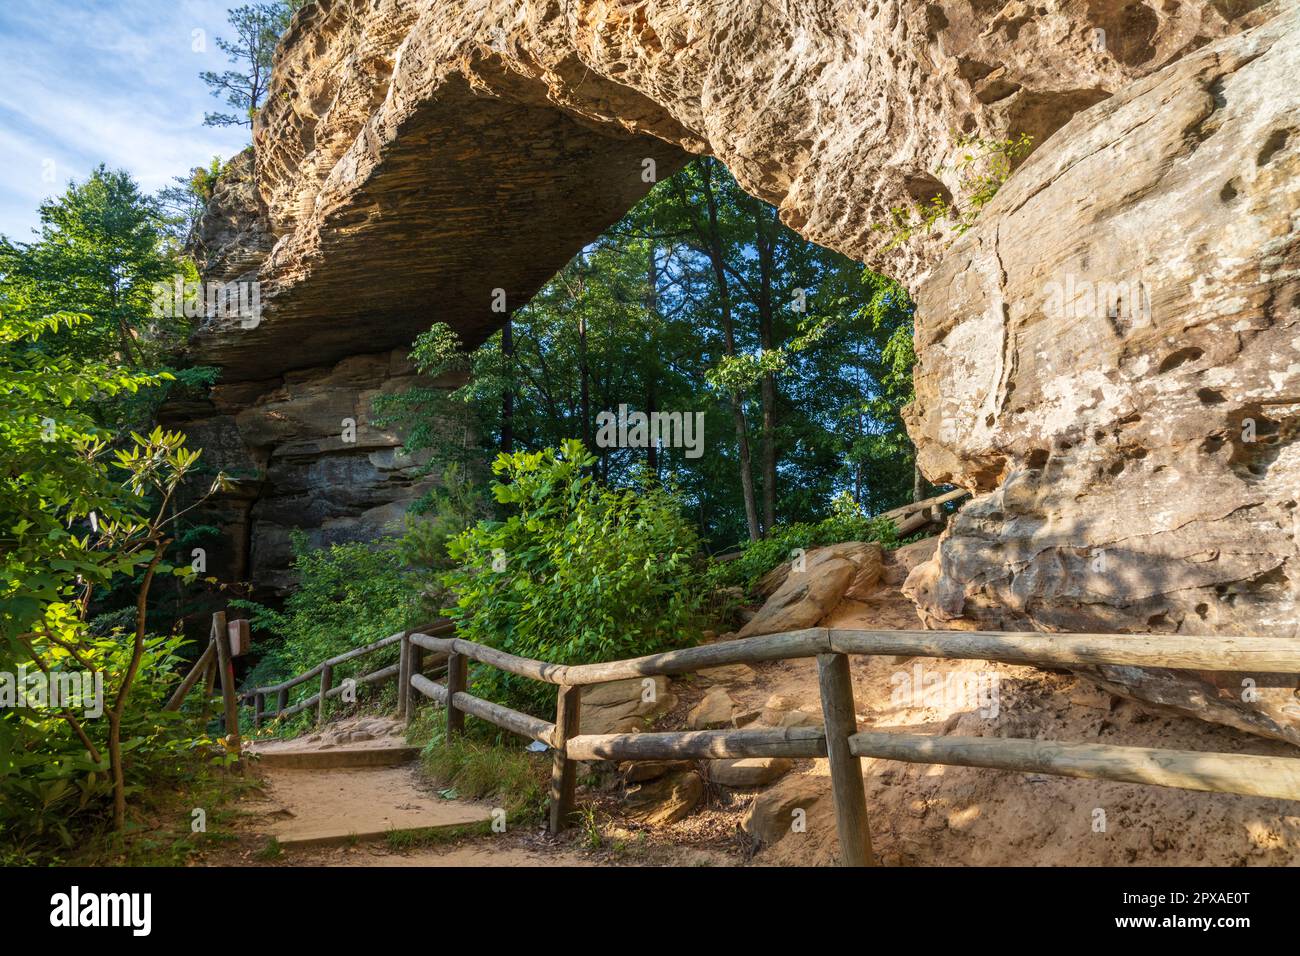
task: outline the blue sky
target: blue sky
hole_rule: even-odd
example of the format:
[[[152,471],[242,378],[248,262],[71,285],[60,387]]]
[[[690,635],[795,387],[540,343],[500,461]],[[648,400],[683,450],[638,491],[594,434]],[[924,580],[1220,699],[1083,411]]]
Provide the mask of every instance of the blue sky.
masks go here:
[[[200,71],[227,69],[225,58],[213,41],[226,33],[225,16],[234,3],[223,0],[0,0],[0,232],[17,241],[30,241],[41,199],[64,192],[70,179],[82,179],[100,162],[130,171],[145,191],[153,192],[196,165],[205,165],[215,154],[227,159],[250,142],[247,128],[216,129],[202,126],[204,112],[226,110],[199,79]]]

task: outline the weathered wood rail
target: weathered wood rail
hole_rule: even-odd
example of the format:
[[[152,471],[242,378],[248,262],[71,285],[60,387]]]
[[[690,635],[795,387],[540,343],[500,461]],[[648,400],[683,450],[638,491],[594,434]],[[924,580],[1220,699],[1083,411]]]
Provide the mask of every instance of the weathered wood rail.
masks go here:
[[[355,686],[397,680],[402,688],[409,687],[408,673],[403,670],[406,660],[405,638],[412,632],[399,632],[332,657],[281,683],[236,691],[230,641],[225,611],[213,614],[211,634],[207,645],[165,705],[164,710],[178,710],[200,679],[206,677],[204,704],[205,716],[216,682],[220,680],[224,709],[222,720],[235,753],[240,749],[238,708],[241,704],[252,706],[254,727],[259,727],[264,720],[291,717],[315,708],[318,722],[324,719],[326,702],[344,695],[349,680]],[[334,681],[335,669],[345,664],[402,642],[400,661],[340,682]],[[317,692],[290,704],[290,697],[294,688],[314,680],[319,680]],[[421,633],[446,634],[453,630],[450,620],[441,619],[420,628]],[[409,694],[399,693],[399,716],[403,716]],[[425,665],[437,665],[433,660]]]
[[[1300,759],[1000,738],[942,737],[858,730],[848,655],[898,655],[1068,666],[1105,664],[1241,672],[1258,676],[1300,673],[1300,639],[1217,636],[841,630],[812,628],[603,663],[568,666],[527,659],[456,637],[413,632],[403,638],[403,682],[413,692],[448,708],[448,740],[462,732],[467,714],[552,747],[551,830],[561,830],[571,812],[577,760],[668,760],[770,756],[828,758],[842,862],[847,865],[875,865],[860,760],[865,757],[1102,779],[1300,801]],[[631,678],[688,673],[709,666],[816,657],[825,729],[767,729],[589,735],[579,733],[581,690],[584,686]],[[467,665],[471,661],[559,687],[557,714],[554,724],[469,694]],[[442,685],[420,673],[419,662],[426,651],[448,656],[448,680]]]
[[[573,808],[577,762],[599,760],[674,760],[771,756],[828,759],[843,864],[874,865],[861,759],[872,758],[1099,779],[1300,801],[1300,759],[992,737],[942,737],[858,730],[849,655],[881,655],[975,660],[1066,667],[1102,664],[1243,673],[1257,678],[1300,674],[1300,639],[1227,636],[828,629],[814,628],[681,649],[625,660],[579,665],[554,664],[525,658],[457,637],[449,620],[398,633],[331,658],[282,683],[235,693],[224,614],[214,615],[212,640],[166,706],[174,710],[203,674],[207,674],[205,710],[220,672],[227,722],[238,750],[237,703],[252,703],[255,725],[268,717],[288,717],[315,708],[321,720],[326,702],[344,690],[333,682],[334,668],[399,643],[399,661],[352,679],[358,684],[398,681],[398,715],[410,717],[421,697],[447,708],[447,741],[463,733],[467,715],[551,747],[553,754],[549,817],[553,833],[563,829]],[[581,690],[586,686],[639,677],[672,676],[714,666],[816,657],[824,728],[751,729],[588,735],[580,734]],[[557,686],[557,712],[553,723],[471,694],[469,672],[471,662]],[[290,704],[292,689],[319,678],[316,692]]]
[[[332,657],[279,684],[263,686],[242,691],[239,696],[239,703],[251,705],[255,728],[267,719],[286,718],[316,708],[318,720],[323,720],[327,701],[343,695],[347,684],[334,682],[335,671],[339,666],[400,643],[412,632],[396,633]],[[354,685],[377,684],[394,679],[399,681],[399,687],[408,685],[407,676],[400,661],[350,679]],[[316,692],[292,704],[288,701],[293,688],[316,679],[320,681]],[[449,620],[442,619],[422,627],[419,631],[434,634],[450,633],[454,628]],[[399,692],[399,716],[404,715],[406,695]],[[274,706],[266,706],[269,699],[274,699]],[[406,650],[404,645],[401,652],[404,662]]]

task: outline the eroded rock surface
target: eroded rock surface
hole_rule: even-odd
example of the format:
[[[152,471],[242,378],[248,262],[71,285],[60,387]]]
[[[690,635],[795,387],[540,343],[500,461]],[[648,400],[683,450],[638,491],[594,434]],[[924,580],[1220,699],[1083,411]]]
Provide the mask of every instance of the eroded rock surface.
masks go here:
[[[1067,124],[1006,183],[976,229],[962,239],[918,291],[916,400],[909,423],[926,475],[981,493],[955,517],[933,560],[912,573],[907,588],[928,619],[994,629],[1270,634],[1293,637],[1297,631],[1297,491],[1300,481],[1300,356],[1300,100],[1300,16],[1295,8],[1247,34],[1218,42],[1135,84]],[[1194,675],[1105,667],[1095,676],[1115,690],[1300,743],[1300,708],[1292,695],[1294,677],[1243,702],[1243,674]]]
[[[209,571],[224,580],[255,581],[258,596],[273,596],[291,586],[291,534],[303,528],[312,547],[371,539],[402,532],[407,506],[435,485],[437,478],[423,473],[428,456],[404,454],[399,433],[369,424],[373,398],[417,385],[455,385],[454,379],[436,383],[416,374],[402,349],[386,353],[354,356],[327,367],[295,371],[270,381],[218,383],[204,401],[172,402],[164,411],[168,426],[185,429],[195,447],[202,448],[205,469],[223,469],[233,480],[233,491],[218,496],[204,519],[222,529],[220,542],[205,542]]]
[[[1030,133],[1041,147],[921,289],[917,336],[923,353],[913,427],[928,475],[979,490],[912,591],[927,615],[1010,627],[1290,631],[1294,607],[1287,564],[1293,551],[1289,324],[1294,316],[1294,42],[1279,39],[1295,19],[1224,41],[1290,5],[1243,0],[1064,0],[1042,5],[984,0],[752,3],[747,0],[540,3],[511,0],[319,0],[298,14],[278,53],[270,94],[255,129],[255,155],[232,170],[203,229],[210,278],[255,278],[263,284],[263,320],[251,329],[216,321],[196,338],[195,359],[221,367],[224,395],[185,413],[216,465],[281,461],[285,480],[221,503],[233,513],[275,513],[265,534],[254,519],[237,526],[245,554],[270,553],[288,521],[322,530],[382,506],[375,498],[341,504],[338,515],[295,512],[297,501],[338,484],[308,478],[333,452],[314,423],[285,434],[280,421],[308,421],[311,387],[360,355],[377,361],[372,390],[391,380],[391,355],[434,321],[448,321],[472,347],[499,325],[497,290],[512,310],[642,194],[693,154],[713,153],[800,233],[911,283],[923,279],[954,237],[944,229],[902,237],[890,223],[938,195],[962,207],[959,138]],[[1044,320],[1045,282],[1139,282],[1128,309],[1071,322]],[[1220,698],[1232,691],[1170,678],[1157,697],[1275,733],[1277,720]],[[1112,569],[1100,577],[1089,570],[1099,548]],[[1237,440],[1251,418],[1261,441]],[[1078,308],[1074,285],[1060,308]]]
[[[1023,3],[799,0],[781,5],[747,0],[541,3],[512,0],[319,0],[298,13],[277,54],[269,96],[255,126],[257,225],[225,230],[236,238],[269,232],[276,244],[256,273],[265,285],[266,317],[254,330],[216,324],[201,336],[197,351],[235,377],[250,378],[404,344],[436,318],[456,327],[472,347],[500,324],[492,309],[494,289],[504,290],[509,309],[519,306],[575,252],[692,154],[711,153],[726,163],[744,188],[779,207],[784,222],[821,244],[874,262],[903,280],[919,275],[946,241],[941,234],[919,234],[901,242],[889,227],[892,209],[912,209],[939,194],[960,201],[959,137],[1027,132],[1040,142],[1077,112],[1161,65],[1241,26],[1257,3],[1186,0],[1176,5],[1104,0],[1070,0],[1039,6]],[[214,247],[208,253],[224,262],[239,258]]]

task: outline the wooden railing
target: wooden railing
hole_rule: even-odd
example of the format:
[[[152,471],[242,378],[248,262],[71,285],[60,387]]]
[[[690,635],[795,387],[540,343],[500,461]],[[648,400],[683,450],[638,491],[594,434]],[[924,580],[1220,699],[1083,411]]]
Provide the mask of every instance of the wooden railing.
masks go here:
[[[577,760],[669,760],[771,756],[828,758],[842,862],[847,865],[874,865],[860,759],[868,757],[1112,780],[1300,801],[1300,759],[1004,738],[940,737],[858,730],[848,655],[900,655],[1058,666],[1117,665],[1263,674],[1300,674],[1300,639],[1214,636],[843,630],[812,628],[683,649],[623,661],[569,666],[531,660],[459,638],[413,632],[402,641],[399,704],[409,715],[417,693],[447,707],[448,740],[463,732],[465,714],[548,745],[554,751],[550,797],[551,831],[562,829],[573,806]],[[582,687],[611,681],[686,673],[710,666],[817,657],[824,727],[584,735],[579,732]],[[470,660],[558,687],[557,715],[553,723],[469,694],[468,665]],[[441,685],[421,673],[425,652],[447,655],[447,678]]]
[[[544,744],[554,750],[548,822],[553,833],[562,830],[573,808],[577,762],[600,760],[676,760],[770,756],[828,759],[843,864],[874,865],[860,760],[864,757],[1090,778],[1300,801],[1300,759],[1009,738],[934,736],[858,730],[848,656],[879,655],[977,660],[1064,667],[1112,665],[1242,673],[1250,675],[1300,674],[1300,639],[1218,636],[895,630],[886,631],[812,628],[681,649],[627,660],[579,665],[552,664],[517,656],[454,636],[450,621],[396,634],[331,658],[285,682],[235,693],[225,615],[214,615],[212,641],[166,706],[175,709],[203,673],[208,676],[205,709],[220,670],[227,726],[238,754],[238,700],[252,702],[255,723],[316,708],[323,719],[325,702],[343,691],[332,682],[335,667],[399,643],[399,662],[355,678],[356,684],[398,680],[398,716],[411,716],[421,696],[447,708],[447,741],[464,732],[466,714]],[[586,686],[639,677],[671,676],[717,666],[816,657],[824,728],[772,728],[581,735],[581,690]],[[556,715],[552,723],[470,694],[469,661],[558,687]],[[317,692],[290,705],[290,690],[319,676]],[[429,677],[430,665],[446,663],[442,683]]]
[[[239,701],[252,706],[254,727],[259,727],[264,720],[290,717],[311,709],[316,708],[318,722],[324,719],[326,702],[343,695],[347,682],[334,683],[335,670],[341,665],[397,644],[412,632],[406,631],[396,633],[330,658],[308,670],[279,684],[258,687],[241,692]],[[389,680],[406,680],[399,664],[392,664],[350,679],[354,686],[382,683]],[[289,699],[291,689],[319,677],[319,690],[291,705]],[[445,618],[423,627],[419,631],[432,635],[449,634],[454,630],[452,623]],[[274,707],[267,708],[267,701],[274,698]],[[404,709],[399,708],[399,716],[404,714]]]
[[[315,707],[318,722],[324,721],[327,701],[344,695],[348,681],[335,683],[334,674],[339,666],[402,642],[411,632],[399,632],[332,657],[281,683],[236,691],[232,650],[225,611],[213,614],[209,642],[165,706],[164,710],[177,710],[201,679],[205,679],[203,711],[205,719],[215,687],[219,680],[224,705],[221,719],[231,751],[238,754],[241,747],[238,711],[240,704],[252,706],[254,727],[260,727],[264,720],[291,717]],[[406,686],[406,676],[396,663],[349,679],[353,686],[382,683],[388,680],[401,680],[401,686]],[[318,678],[319,684],[317,692],[290,704],[291,689]],[[451,633],[453,626],[448,619],[440,619],[419,629],[431,635]],[[405,693],[400,695],[399,717],[404,714]],[[274,699],[274,705],[268,708],[267,701]]]

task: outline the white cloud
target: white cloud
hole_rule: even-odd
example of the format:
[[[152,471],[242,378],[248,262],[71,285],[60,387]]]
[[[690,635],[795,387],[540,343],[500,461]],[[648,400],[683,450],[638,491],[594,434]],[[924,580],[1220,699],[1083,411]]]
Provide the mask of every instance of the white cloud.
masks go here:
[[[203,112],[224,109],[197,76],[201,70],[224,70],[225,60],[213,41],[225,32],[226,10],[236,4],[215,0],[116,0],[111,6],[91,0],[5,0],[0,6],[0,170],[0,232],[24,240],[37,223],[36,207],[42,199],[63,191],[69,178],[82,179],[100,162],[132,172],[144,190],[153,191],[215,155],[229,157],[248,143],[248,130],[202,127]],[[195,29],[206,31],[206,52],[192,51],[192,36]],[[51,160],[56,173],[53,183],[46,178]]]

